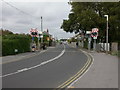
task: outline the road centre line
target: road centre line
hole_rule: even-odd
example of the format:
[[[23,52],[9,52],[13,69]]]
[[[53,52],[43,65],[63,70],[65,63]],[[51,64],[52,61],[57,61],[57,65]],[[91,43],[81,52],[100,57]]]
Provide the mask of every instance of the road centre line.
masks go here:
[[[41,66],[53,61],[59,58],[63,55],[64,55],[65,51],[65,46],[64,44],[64,48],[62,52],[57,56],[49,60],[43,62],[37,65],[31,67],[18,70],[15,72],[4,75],[0,76],[1,77],[5,77],[16,74],[30,70]]]

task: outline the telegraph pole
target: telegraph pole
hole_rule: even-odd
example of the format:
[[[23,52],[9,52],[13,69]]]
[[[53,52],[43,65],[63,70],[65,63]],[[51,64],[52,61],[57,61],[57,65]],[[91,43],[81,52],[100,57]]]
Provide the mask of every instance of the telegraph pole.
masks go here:
[[[43,39],[43,24],[42,26],[43,22],[43,19],[41,15],[41,33],[42,31],[41,38],[41,45],[42,47]]]
[[[41,32],[43,32],[42,21],[43,23],[42,17],[41,15]]]

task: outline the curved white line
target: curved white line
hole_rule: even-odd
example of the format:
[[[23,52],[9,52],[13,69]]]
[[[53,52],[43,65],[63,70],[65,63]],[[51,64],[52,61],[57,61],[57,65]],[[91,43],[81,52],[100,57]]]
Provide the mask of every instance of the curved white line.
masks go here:
[[[4,75],[0,76],[1,77],[5,77],[16,74],[26,71],[39,67],[53,61],[61,57],[65,52],[65,44],[64,46],[64,50],[57,56],[49,60],[43,62],[39,64],[28,68],[23,68],[25,69],[18,70],[15,72]]]

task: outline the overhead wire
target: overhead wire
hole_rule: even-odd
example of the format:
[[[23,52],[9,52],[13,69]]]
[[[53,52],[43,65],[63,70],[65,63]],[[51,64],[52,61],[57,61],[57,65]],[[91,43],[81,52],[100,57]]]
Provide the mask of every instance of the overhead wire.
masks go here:
[[[11,7],[22,13],[26,15],[31,16],[37,19],[37,17],[33,16],[32,15],[28,13],[23,11],[23,10],[20,9],[7,2],[3,0],[2,1]]]
[[[32,15],[20,9],[9,3],[4,0],[2,0],[2,1],[11,7],[15,9],[23,14],[34,18],[30,18],[33,19],[39,20],[39,18]],[[33,20],[32,19],[32,21],[33,21]]]

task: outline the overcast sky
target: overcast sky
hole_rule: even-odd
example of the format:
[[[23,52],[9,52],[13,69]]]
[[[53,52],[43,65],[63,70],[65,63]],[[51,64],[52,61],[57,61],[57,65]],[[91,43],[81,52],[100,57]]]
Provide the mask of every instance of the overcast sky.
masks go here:
[[[60,27],[63,21],[63,19],[67,19],[71,9],[71,7],[72,6],[68,5],[67,1],[65,2],[37,2],[39,1],[26,2],[20,1],[22,2],[8,2],[8,0],[3,0],[9,3],[1,2],[3,3],[2,4],[2,27],[5,29],[11,30],[12,32],[17,33],[29,33],[30,29],[33,28],[37,28],[39,30],[41,29],[40,18],[42,15],[43,19],[43,30],[47,30],[48,29],[50,33],[51,34],[56,37],[59,38],[68,38],[73,36],[74,34],[67,33],[63,31]],[[14,8],[16,7],[17,9]],[[11,6],[15,6],[13,7]],[[20,10],[17,10],[18,9]]]

